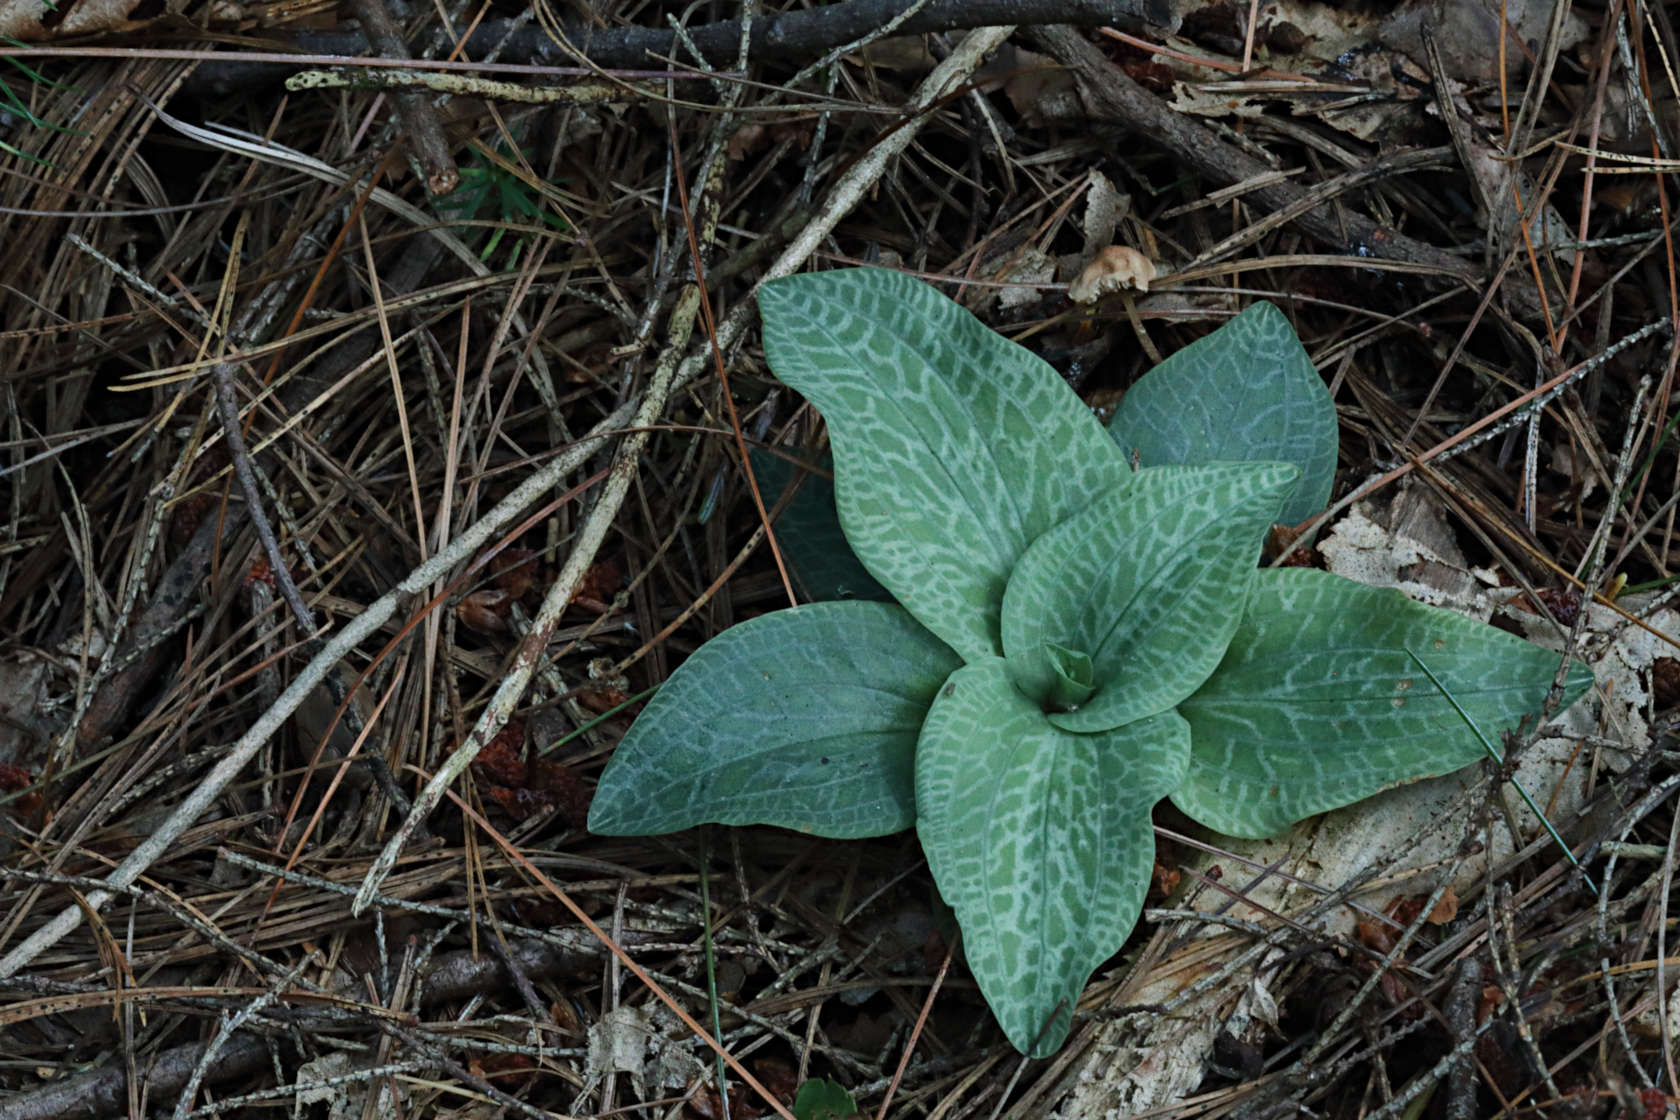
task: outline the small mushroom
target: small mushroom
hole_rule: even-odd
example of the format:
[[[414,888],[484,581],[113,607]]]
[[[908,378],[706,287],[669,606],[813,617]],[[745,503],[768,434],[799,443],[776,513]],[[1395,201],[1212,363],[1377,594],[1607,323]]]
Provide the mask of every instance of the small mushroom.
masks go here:
[[[1157,275],[1154,263],[1137,250],[1128,246],[1111,245],[1101,250],[1068,287],[1069,299],[1076,303],[1089,304],[1110,293],[1133,290],[1147,292],[1151,280]]]

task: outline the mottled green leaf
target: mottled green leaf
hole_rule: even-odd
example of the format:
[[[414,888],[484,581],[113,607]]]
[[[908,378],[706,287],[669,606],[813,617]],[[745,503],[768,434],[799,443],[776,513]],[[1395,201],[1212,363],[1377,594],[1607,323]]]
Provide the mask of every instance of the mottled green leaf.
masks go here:
[[[1140,913],[1153,865],[1152,806],[1181,781],[1188,754],[1188,731],[1181,717],[1170,711],[1103,734],[1078,734],[1058,729],[1011,684],[1002,659],[965,665],[939,690],[916,750],[917,830],[940,892],[957,916],[970,969],[1010,1042],[1023,1052],[1045,1057],[1059,1048],[1070,1027],[1072,1011],[1091,973],[1122,946]]]
[[[1486,756],[1478,737],[1407,652],[1414,649],[1488,735],[1495,736],[1538,712],[1558,667],[1560,656],[1462,615],[1413,602],[1394,589],[1374,589],[1313,569],[1262,570],[1225,658],[1203,686],[1179,707],[1193,734],[1189,774],[1172,799],[1190,817],[1225,834],[1248,837],[1268,836],[1307,816],[1357,801],[1393,785],[1450,772]],[[1591,684],[1591,671],[1578,663],[1570,669],[1564,701],[1572,704]]]
[[[843,1086],[829,1079],[812,1079],[803,1083],[798,1090],[792,1109],[796,1120],[848,1120],[860,1111],[854,1098]]]
[[[1053,710],[1064,711],[1075,709],[1087,702],[1095,689],[1093,667],[1089,655],[1051,643],[1045,643],[1042,647],[1049,662],[1054,679],[1047,701]]]
[[[1231,463],[1211,466],[1147,468],[1136,473],[1128,487],[1105,495],[1031,544],[1008,582],[1002,615],[1003,641],[1016,682],[1031,680],[1045,642],[1089,654],[1096,691],[1076,710],[1051,714],[1053,724],[1074,731],[1106,730],[1169,709],[1189,695],[1215,670],[1238,623],[1265,533],[1297,471],[1291,465]]]
[[[1180,349],[1151,370],[1127,391],[1108,428],[1128,458],[1135,454],[1141,466],[1232,461],[1278,461],[1296,464],[1301,472],[1278,516],[1286,523],[1298,523],[1323,509],[1331,492],[1337,454],[1337,417],[1328,391],[1285,316],[1272,303],[1258,302],[1212,333]]]
[[[1073,710],[1084,704],[1095,691],[1094,674],[1089,655],[1046,641],[1037,646],[1022,649],[1006,660],[1006,669],[1015,687],[1044,711],[1064,712]]]
[[[913,755],[920,726],[937,689],[959,662],[955,654],[896,605],[865,602],[825,602],[778,611],[741,623],[706,643],[676,670],[625,735],[602,776],[588,817],[591,831],[614,836],[667,833],[707,822],[735,825],[770,824],[837,838],[885,835],[914,823]]]
[[[766,354],[776,375],[806,396],[826,419],[836,464],[837,504],[847,537],[864,565],[915,617],[969,660],[1000,654],[999,610],[1008,574],[1029,543],[1100,494],[1124,483],[1130,471],[1101,426],[1051,367],[1025,349],[998,336],[959,306],[911,276],[879,269],[852,269],[784,278],[766,285],[759,294]]]
[[[890,601],[890,594],[865,569],[852,550],[840,526],[832,481],[832,457],[825,454],[814,464],[815,470],[802,470],[784,457],[754,448],[748,453],[767,510],[772,510],[787,487],[800,478],[799,488],[774,526],[778,540],[800,589],[810,601],[847,599]]]

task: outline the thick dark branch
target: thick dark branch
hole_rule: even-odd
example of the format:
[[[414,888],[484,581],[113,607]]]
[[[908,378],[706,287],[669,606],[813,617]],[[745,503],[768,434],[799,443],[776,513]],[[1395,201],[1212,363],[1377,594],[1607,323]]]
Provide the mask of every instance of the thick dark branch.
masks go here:
[[[128,1114],[128,1081],[126,1064],[119,1061],[92,1073],[62,1079],[32,1093],[16,1095],[0,1102],[0,1120],[94,1120]],[[205,1043],[194,1043],[167,1049],[151,1060],[138,1062],[138,1074],[156,1099],[173,1099],[180,1091],[205,1052]],[[233,1038],[218,1052],[207,1072],[208,1080],[221,1081],[247,1075],[264,1067],[268,1062],[268,1045],[260,1036],[240,1035]]]
[[[1146,23],[1160,25],[1176,24],[1169,0],[934,0],[904,22],[901,34],[923,34],[999,25],[1071,24],[1085,26]],[[751,57],[803,61],[858,39],[878,29],[909,7],[907,0],[848,0],[844,2],[757,19],[752,26]],[[675,47],[675,35],[667,29],[622,28],[582,32],[573,39],[591,61],[603,66],[640,67],[668,57],[679,64],[693,61]],[[695,27],[689,34],[710,62],[719,66],[732,64],[742,35],[739,20]]]
[[[906,20],[898,33],[908,35],[944,32],[988,26],[1058,24],[1176,29],[1171,0],[934,0]],[[753,22],[750,50],[751,61],[804,62],[871,33],[910,7],[910,0],[845,0],[839,3],[763,17]],[[592,65],[604,68],[662,68],[667,59],[683,66],[695,61],[669,28],[570,28],[566,29],[569,40]],[[493,21],[480,26],[468,40],[466,57],[477,57],[499,47],[497,57],[504,62],[573,66],[581,61],[539,28],[524,24],[511,32],[507,21]],[[220,96],[285,78],[290,67],[230,61],[203,63],[187,84],[187,92]],[[689,35],[711,64],[733,66],[740,45],[741,23],[733,20],[689,28]],[[367,39],[359,32],[301,33],[295,43],[302,52],[358,56],[368,51]]]

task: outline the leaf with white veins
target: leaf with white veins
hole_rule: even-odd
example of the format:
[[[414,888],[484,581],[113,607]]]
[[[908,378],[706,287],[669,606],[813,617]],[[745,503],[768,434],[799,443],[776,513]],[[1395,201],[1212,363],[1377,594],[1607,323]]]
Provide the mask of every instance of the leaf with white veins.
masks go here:
[[[1014,570],[1003,599],[1003,644],[1017,681],[1032,681],[1045,642],[1085,653],[1090,657],[1095,692],[1075,710],[1051,714],[1052,723],[1072,731],[1103,731],[1168,709],[1192,693],[1216,667],[1238,623],[1264,536],[1296,471],[1284,464],[1221,464],[1212,466],[1151,468],[1137,472],[1127,489],[1104,496],[1033,543]]]
[[[1407,650],[1415,651],[1496,745],[1500,734],[1539,710],[1560,663],[1558,655],[1465,616],[1414,602],[1394,589],[1375,589],[1314,569],[1260,571],[1240,628],[1216,672],[1180,708],[1192,732],[1192,758],[1187,778],[1171,799],[1186,814],[1210,828],[1239,837],[1266,837],[1305,817],[1366,798],[1392,785],[1451,772],[1486,756],[1485,748],[1451,701],[1434,686]],[[1563,704],[1571,704],[1591,686],[1591,670],[1575,662],[1566,679]]]
[[[998,335],[957,304],[910,276],[879,269],[852,269],[773,280],[759,292],[765,351],[777,376],[812,401],[827,422],[835,460],[837,503],[847,537],[867,569],[922,623],[969,660],[1000,654],[998,614],[1008,574],[1029,543],[1101,494],[1125,484],[1131,471],[1096,419],[1053,369],[1035,355]]]
[[[1069,1029],[1072,1010],[1093,970],[1122,946],[1139,916],[1154,864],[1151,808],[1180,782],[1188,759],[1188,728],[1171,710],[1113,731],[1087,735],[1057,729],[1011,683],[1001,658],[960,668],[939,691],[917,746],[917,829],[936,883],[960,922],[969,967],[1011,1043],[1023,1052],[1045,1057],[1059,1048]]]
[[[1134,453],[1142,467],[1222,461],[1280,461],[1294,464],[1302,470],[1283,505],[1280,520],[1294,525],[1322,509],[1332,491],[1337,453],[1337,420],[1330,393],[1285,316],[1272,304],[1259,301],[1209,335],[1178,350],[1144,375],[1125,395],[1109,423],[1109,431],[1129,460]]]
[[[960,659],[897,605],[858,601],[831,601],[777,611],[739,624],[707,642],[676,670],[625,735],[603,774],[589,812],[589,830],[607,835],[646,835],[670,832],[709,822],[733,825],[771,824],[839,839],[883,835],[909,827],[914,822],[913,759],[917,736],[935,692]]]

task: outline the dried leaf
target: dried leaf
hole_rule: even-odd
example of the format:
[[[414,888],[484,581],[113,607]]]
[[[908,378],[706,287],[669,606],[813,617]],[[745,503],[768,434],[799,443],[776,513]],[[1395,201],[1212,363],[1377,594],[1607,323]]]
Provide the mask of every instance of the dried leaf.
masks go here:
[[[588,569],[573,596],[572,603],[602,613],[610,609],[611,601],[623,584],[623,570],[613,559],[600,559]]]
[[[485,784],[487,796],[517,821],[555,810],[570,827],[581,827],[587,814],[589,794],[584,782],[571,767],[536,756],[524,759],[526,731],[523,723],[513,720],[482,750],[471,765],[475,779]]]
[[[1458,914],[1459,902],[1456,893],[1450,884],[1430,912],[1426,920],[1430,923],[1436,925],[1443,925],[1454,920]]]
[[[1150,283],[1156,275],[1155,265],[1139,251],[1128,246],[1110,245],[1101,250],[1093,260],[1069,286],[1068,295],[1072,302],[1086,304],[1093,303],[1103,295],[1124,291],[1148,292]]]
[[[1040,127],[1048,119],[1058,119],[1082,112],[1073,75],[1048,56],[1015,48],[1013,60],[1015,64],[1012,74],[1004,83],[1004,93],[1026,127]]]
[[[1178,868],[1165,865],[1157,860],[1153,866],[1150,896],[1153,900],[1169,896],[1177,889],[1182,879],[1182,874]]]
[[[0,794],[11,794],[27,788],[35,782],[31,772],[23,766],[8,763],[0,765]],[[42,808],[43,800],[39,792],[31,792],[7,803],[4,808],[18,820],[32,817]]]
[[[515,720],[508,723],[496,737],[482,749],[472,763],[474,778],[494,786],[516,787],[525,785],[527,780],[526,765],[523,759],[525,740],[525,728],[522,722]]]
[[[499,553],[490,563],[493,584],[512,600],[521,600],[532,588],[536,578],[538,554],[527,548],[508,548]]]
[[[457,606],[457,614],[463,625],[480,634],[503,634],[509,629],[512,601],[507,592],[498,589],[486,588],[468,593]]]

